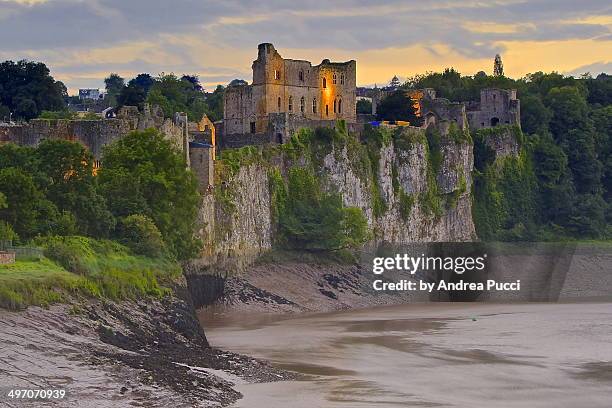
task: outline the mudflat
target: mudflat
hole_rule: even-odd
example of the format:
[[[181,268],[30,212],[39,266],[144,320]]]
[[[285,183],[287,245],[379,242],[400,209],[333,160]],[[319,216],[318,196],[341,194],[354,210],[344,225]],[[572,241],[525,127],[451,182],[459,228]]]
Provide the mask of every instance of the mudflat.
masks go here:
[[[422,406],[466,407],[485,406],[526,408],[541,407],[609,407],[612,400],[612,348],[609,341],[612,335],[612,303],[526,303],[522,304],[464,303],[439,303],[413,304],[294,316],[244,313],[233,311],[228,314],[203,313],[201,317],[209,340],[215,346],[265,359],[277,367],[302,374],[304,380],[276,383],[244,384],[237,387],[244,396],[234,407],[265,408],[286,407],[375,407]]]

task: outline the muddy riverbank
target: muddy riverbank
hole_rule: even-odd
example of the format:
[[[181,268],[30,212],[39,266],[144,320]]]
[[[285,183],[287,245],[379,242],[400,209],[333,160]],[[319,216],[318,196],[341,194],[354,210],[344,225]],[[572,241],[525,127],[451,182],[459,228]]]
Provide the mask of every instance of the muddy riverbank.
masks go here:
[[[124,407],[131,406],[154,407],[220,407],[230,405],[242,396],[233,386],[237,383],[280,381],[294,376],[252,358],[210,347],[190,305],[177,297],[171,296],[159,301],[120,302],[81,301],[70,305],[56,305],[46,309],[31,307],[21,312],[0,311],[0,380],[3,395],[0,401],[0,406],[17,407]],[[11,388],[28,389],[61,389],[66,391],[66,398],[54,401],[13,401],[5,395]]]

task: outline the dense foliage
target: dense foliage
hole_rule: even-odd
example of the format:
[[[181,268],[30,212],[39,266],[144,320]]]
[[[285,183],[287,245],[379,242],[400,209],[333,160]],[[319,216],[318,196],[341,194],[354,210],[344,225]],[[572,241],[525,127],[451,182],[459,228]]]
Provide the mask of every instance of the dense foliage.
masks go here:
[[[317,178],[309,168],[294,167],[289,170],[288,179],[286,183],[277,171],[272,173],[271,178],[275,210],[277,214],[280,233],[284,245],[293,249],[314,251],[347,249],[356,247],[364,242],[368,237],[367,222],[363,213],[359,208],[351,207],[344,207],[340,194],[324,192],[321,187]]]
[[[164,238],[164,242],[173,255],[184,260],[197,253],[200,243],[193,238],[193,226],[196,220],[199,197],[195,175],[186,169],[185,159],[161,133],[153,129],[142,131],[135,131],[106,148],[103,157],[103,165],[99,173],[99,189],[107,200],[109,209],[115,217],[127,217],[134,214],[144,215],[151,218]]]
[[[66,88],[62,82],[55,81],[45,64],[23,60],[18,62],[8,61],[0,62],[0,120],[7,119],[12,115],[12,119],[31,119],[37,117],[43,110],[58,111],[65,107],[64,98],[67,94]]]
[[[58,236],[79,235],[101,238],[109,237],[121,240],[136,253],[150,255],[165,253],[166,246],[172,255],[182,260],[198,250],[198,243],[191,238],[199,200],[195,178],[186,168],[184,159],[162,135],[153,130],[142,132],[134,132],[108,147],[103,158],[104,165],[97,178],[93,171],[93,157],[82,144],[61,140],[45,140],[36,148],[17,146],[13,144],[0,145],[0,234],[3,238],[24,242],[40,236]]]
[[[395,91],[382,100],[380,104],[377,108],[377,117],[379,120],[400,121],[406,121],[415,126],[420,126],[422,121],[417,115],[414,101],[406,94],[405,90],[402,89]]]
[[[595,78],[588,75],[576,78],[554,73],[546,74],[538,72],[517,80],[501,76],[488,76],[482,72],[474,76],[462,76],[452,68],[443,72],[414,77],[403,86],[411,88],[435,88],[439,96],[458,101],[478,101],[481,89],[489,87],[517,89],[521,105],[521,124],[523,132],[516,136],[523,141],[519,159],[506,159],[493,163],[493,155],[485,146],[486,132],[477,133],[475,139],[475,198],[474,213],[479,236],[489,239],[557,239],[566,237],[585,238],[609,238],[612,234],[610,225],[612,196],[612,77],[603,73]]]
[[[173,74],[160,74],[157,78],[145,73],[141,73],[124,84],[123,79],[112,73],[107,79],[108,104],[121,106],[125,105],[143,107],[145,102],[160,106],[166,117],[172,117],[175,112],[185,112],[192,121],[199,121],[205,113],[213,121],[221,119],[223,114],[223,99],[224,87],[219,85],[213,92],[207,93],[195,75],[184,75],[180,77]]]

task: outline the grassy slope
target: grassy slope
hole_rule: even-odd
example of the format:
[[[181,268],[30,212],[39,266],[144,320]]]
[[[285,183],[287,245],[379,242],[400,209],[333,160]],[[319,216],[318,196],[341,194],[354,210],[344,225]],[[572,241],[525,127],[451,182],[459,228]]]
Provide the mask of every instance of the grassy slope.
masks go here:
[[[149,258],[131,254],[127,248],[110,241],[98,241],[81,237],[54,238],[41,244],[46,247],[45,254],[54,259],[29,260],[19,261],[11,265],[0,265],[0,307],[11,309],[21,309],[31,305],[40,305],[45,306],[51,303],[64,301],[73,296],[82,296],[115,299],[131,299],[148,296],[161,297],[169,291],[165,286],[181,274],[181,267],[175,262],[165,258]]]

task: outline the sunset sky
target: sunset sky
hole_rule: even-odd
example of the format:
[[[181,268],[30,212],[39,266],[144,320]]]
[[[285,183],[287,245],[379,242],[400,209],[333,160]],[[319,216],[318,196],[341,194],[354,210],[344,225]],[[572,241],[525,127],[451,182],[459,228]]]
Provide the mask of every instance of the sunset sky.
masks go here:
[[[358,85],[385,84],[395,74],[402,78],[451,66],[467,75],[482,70],[491,74],[494,54],[501,53],[507,76],[518,77],[539,70],[574,74],[612,72],[612,2],[608,0],[495,0],[491,1],[397,0],[337,0],[333,2],[314,0],[289,1],[237,0],[212,1],[190,0],[0,0],[0,60],[27,59],[46,62],[56,79],[63,80],[73,94],[80,87],[103,87],[103,78],[111,72],[117,72],[128,79],[141,72],[156,74],[167,72],[197,74],[207,89],[237,78],[251,80],[251,63],[256,57],[258,43],[272,41],[283,57],[309,60],[317,64],[324,58],[335,60],[356,59]]]

